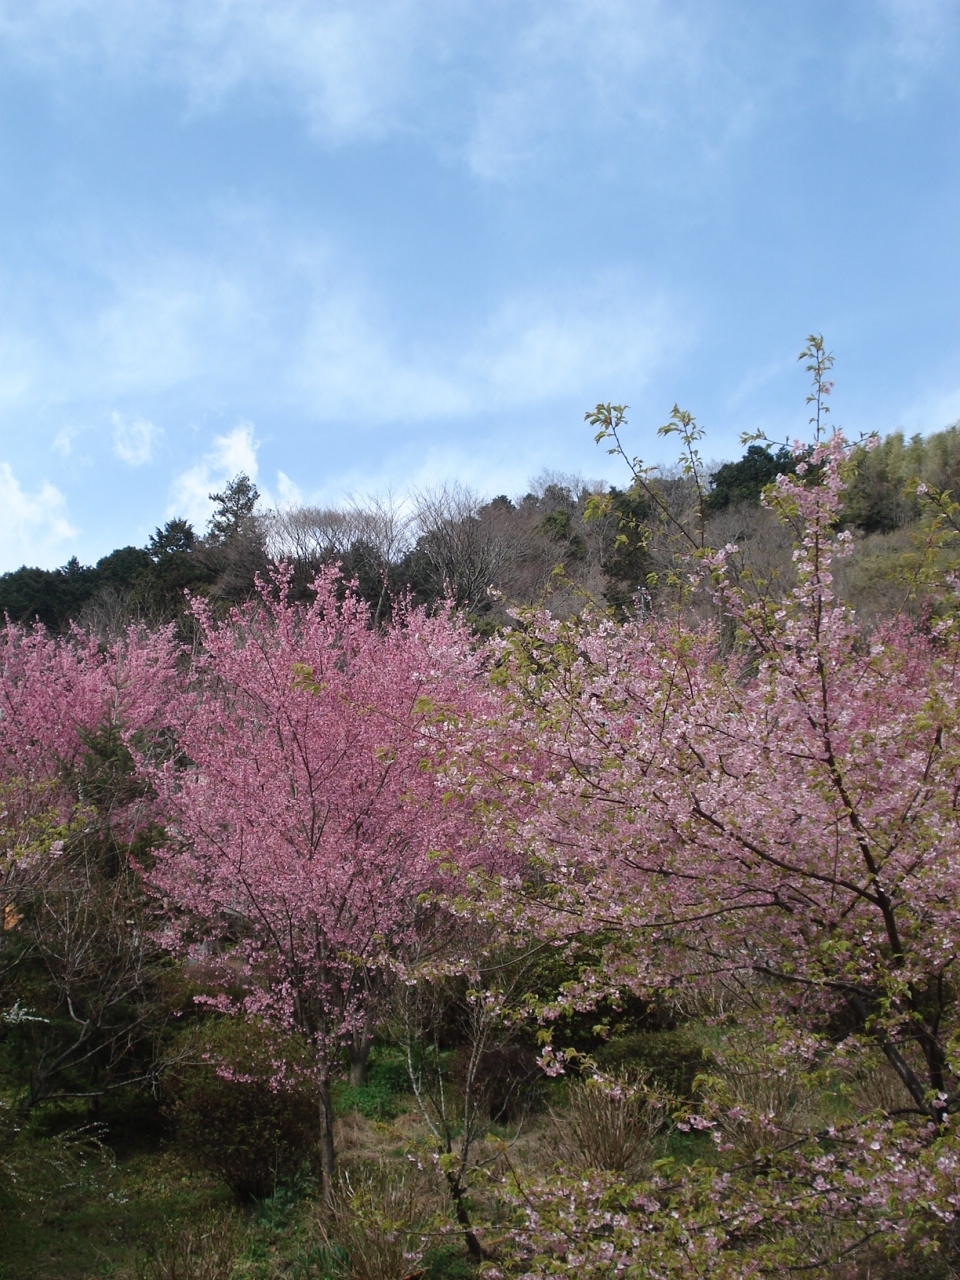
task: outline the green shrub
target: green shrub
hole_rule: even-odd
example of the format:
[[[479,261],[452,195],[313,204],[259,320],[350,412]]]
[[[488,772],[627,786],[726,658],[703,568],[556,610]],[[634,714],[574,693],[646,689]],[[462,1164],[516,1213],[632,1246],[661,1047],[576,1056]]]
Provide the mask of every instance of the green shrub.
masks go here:
[[[690,1031],[682,1027],[671,1031],[638,1031],[626,1036],[611,1039],[598,1048],[593,1055],[603,1071],[618,1073],[634,1073],[647,1075],[651,1082],[676,1097],[686,1098],[692,1094],[694,1078],[704,1070],[709,1060],[709,1053]]]
[[[645,1088],[645,1082],[614,1078],[603,1081],[589,1077],[570,1086],[566,1106],[561,1112],[551,1111],[552,1144],[563,1167],[580,1173],[600,1169],[622,1174],[626,1178],[638,1177],[652,1161],[659,1148],[670,1115],[663,1101]]]
[[[46,1133],[31,1131],[29,1126],[22,1126],[13,1105],[0,1097],[0,1216],[11,1216],[37,1209],[59,1197],[64,1186],[84,1184],[88,1186],[96,1186],[98,1166],[107,1166],[110,1156],[101,1141],[101,1134],[96,1126],[79,1126]]]
[[[384,1120],[393,1118],[402,1110],[402,1097],[410,1092],[410,1082],[405,1053],[388,1047],[377,1047],[372,1052],[366,1079],[362,1086],[352,1086],[345,1082],[336,1084],[334,1101],[336,1110],[340,1115],[354,1110],[368,1119]]]
[[[257,1024],[230,1018],[216,1018],[190,1030],[179,1042],[178,1052],[165,1077],[165,1112],[175,1127],[178,1144],[189,1161],[220,1176],[240,1199],[260,1199],[272,1193],[278,1181],[293,1179],[311,1153],[318,1133],[318,1104],[315,1090],[303,1072],[309,1061],[303,1045]],[[276,1083],[277,1064],[288,1063],[285,1083]]]
[[[342,1115],[351,1112],[356,1112],[369,1119],[384,1120],[393,1118],[399,1113],[395,1098],[391,1090],[381,1082],[369,1080],[360,1086],[354,1086],[345,1082],[337,1083],[334,1092],[334,1104],[336,1113]]]

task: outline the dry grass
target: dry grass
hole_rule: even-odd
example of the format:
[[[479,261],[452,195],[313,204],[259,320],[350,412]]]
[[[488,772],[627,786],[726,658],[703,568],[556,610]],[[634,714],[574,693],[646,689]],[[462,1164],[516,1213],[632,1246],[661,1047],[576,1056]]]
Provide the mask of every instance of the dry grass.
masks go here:
[[[648,1166],[658,1148],[658,1140],[667,1120],[667,1111],[661,1100],[647,1088],[643,1079],[631,1081],[622,1077],[613,1079],[591,1078],[571,1086],[567,1108],[561,1113],[551,1111],[551,1144],[555,1159],[568,1169],[578,1172],[596,1168],[633,1177]]]
[[[884,1059],[877,1055],[875,1060],[861,1067],[846,1085],[846,1096],[852,1111],[858,1115],[879,1111],[889,1115],[915,1110],[916,1103],[894,1070]]]
[[[329,1251],[333,1269],[346,1280],[404,1280],[418,1273],[429,1246],[441,1205],[435,1183],[413,1164],[381,1164],[344,1171],[341,1175],[332,1206],[318,1210],[315,1221],[317,1234]]]
[[[236,1223],[229,1219],[207,1228],[191,1224],[168,1236],[153,1255],[139,1270],[138,1280],[230,1280],[234,1273],[240,1243]]]
[[[823,1099],[819,1089],[823,1082],[813,1082],[803,1066],[787,1062],[776,1064],[748,1064],[737,1062],[724,1066],[721,1078],[722,1095],[725,1106],[719,1113],[718,1122],[725,1139],[737,1150],[748,1156],[781,1141],[784,1135],[800,1134],[816,1128],[821,1116]]]

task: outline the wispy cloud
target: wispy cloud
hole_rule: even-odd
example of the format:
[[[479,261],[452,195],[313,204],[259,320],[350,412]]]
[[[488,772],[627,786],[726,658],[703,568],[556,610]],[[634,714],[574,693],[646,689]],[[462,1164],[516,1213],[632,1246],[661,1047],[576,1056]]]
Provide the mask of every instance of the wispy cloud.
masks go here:
[[[244,473],[254,482],[258,475],[257,452],[259,445],[255,438],[253,423],[241,422],[228,433],[215,437],[212,448],[199,461],[176,477],[172,486],[167,511],[168,517],[186,518],[199,528],[204,527],[215,508],[209,495],[238,474]]]
[[[9,321],[6,334],[0,335],[0,412],[21,413],[41,403],[51,409],[70,406],[71,417],[83,406],[98,418],[113,413],[113,406],[135,404],[195,382],[215,383],[235,377],[238,366],[248,367],[245,356],[265,340],[262,313],[273,305],[272,278],[250,266],[250,237],[225,235],[218,254],[189,254],[149,235],[134,244],[118,236],[108,249],[74,228],[72,238],[64,228],[54,261],[33,274],[19,277],[8,271],[2,282],[10,310],[28,316],[38,295],[43,301],[43,317],[56,317],[53,322]],[[106,438],[124,460],[135,466],[149,460],[148,437],[157,442],[159,430],[129,421],[139,415],[122,408],[123,419]],[[56,447],[62,454],[77,431],[66,425]],[[76,287],[76,275],[83,276],[83,287]]]
[[[699,159],[709,162],[750,125],[757,102],[789,79],[815,48],[818,63],[833,65],[859,92],[903,94],[954,46],[959,26],[956,0],[871,0],[857,8],[842,41],[832,41],[828,22],[819,33],[797,25],[788,11],[774,8],[760,18],[750,0],[719,6],[712,0],[495,0],[481,7],[441,0],[136,0],[0,0],[0,50],[52,80],[60,94],[70,93],[70,68],[138,88],[147,80],[177,89],[187,114],[218,112],[240,95],[257,95],[299,115],[320,140],[335,145],[400,133],[461,156],[477,178],[503,181],[549,165],[558,151],[620,134],[619,149],[641,154],[672,140],[659,165],[680,175]],[[610,147],[594,148],[598,160]]]
[[[908,434],[919,433],[924,434],[937,431],[954,424],[960,424],[960,386],[955,383],[940,386],[909,404],[901,413],[900,424]]]
[[[670,348],[675,353],[690,341],[676,304],[661,296],[645,296],[645,290],[625,273],[618,281],[609,276],[538,293],[517,294],[500,302],[477,328],[428,344],[407,342],[380,319],[369,299],[348,293],[322,299],[306,328],[293,377],[299,396],[320,419],[342,420],[348,412],[366,426],[405,420],[452,419],[587,396],[616,384],[634,389],[644,384]]]
[[[253,90],[294,101],[318,131],[335,141],[384,132],[392,124],[398,104],[417,88],[417,52],[433,33],[435,12],[444,5],[403,0],[286,0],[201,0],[188,4],[173,0],[8,0],[0,2],[0,42],[47,74],[69,64],[133,83],[146,77],[181,87],[192,111],[215,110],[235,92]]]
[[[0,573],[17,567],[26,560],[47,567],[56,562],[58,550],[65,541],[76,536],[77,530],[69,523],[65,497],[52,484],[45,483],[33,494],[24,490],[7,462],[0,463]]]
[[[501,178],[544,156],[549,141],[628,123],[636,144],[678,117],[695,117],[714,134],[755,77],[730,75],[731,57],[704,56],[710,38],[716,43],[727,28],[714,3],[689,0],[493,0],[482,10],[447,0],[212,0],[19,0],[0,0],[0,42],[42,74],[59,75],[69,65],[134,85],[150,79],[179,88],[188,112],[217,112],[238,93],[258,93],[299,113],[321,140],[336,144],[402,132],[462,154],[476,176]]]
[[[235,404],[256,418],[284,407],[301,420],[342,422],[353,417],[361,427],[416,421],[463,420],[474,415],[597,395],[617,384],[634,394],[671,349],[675,353],[688,346],[687,303],[643,282],[628,268],[570,272],[563,278],[489,297],[487,306],[448,330],[398,325],[390,294],[322,232],[310,239],[296,233],[279,213],[262,213],[232,238],[226,228],[217,255],[171,254],[165,245],[148,242],[134,254],[129,247],[112,262],[86,260],[87,277],[98,281],[92,306],[85,293],[50,295],[60,325],[53,339],[40,330],[30,337],[31,363],[23,369],[32,389],[23,403],[48,405],[96,420],[113,417],[107,445],[129,466],[143,466],[153,458],[161,432],[151,418],[172,409],[152,407],[170,397],[201,397],[201,405]],[[68,424],[54,446],[66,458],[76,433]],[[180,433],[167,423],[171,442]],[[129,412],[130,402],[148,412]]]
[[[35,376],[41,356],[36,342],[26,333],[15,328],[12,313],[0,331],[0,410],[20,408],[35,390]],[[4,292],[9,300],[12,296],[12,290],[5,286]],[[8,280],[2,279],[0,284],[8,286]],[[11,307],[9,311],[14,312],[15,308]]]
[[[66,459],[71,455],[73,447],[73,440],[77,434],[75,429],[68,426],[60,430],[52,441],[52,448],[61,458]]]
[[[943,71],[954,75],[957,48],[960,37],[960,13],[954,0],[873,0],[871,17],[853,43],[848,56],[846,85],[848,106],[859,112],[879,98],[907,100],[933,75]]]
[[[660,146],[667,131],[696,126],[713,148],[752,91],[746,78],[736,76],[733,52],[723,57],[724,28],[713,6],[648,0],[560,0],[548,6],[520,6],[523,18],[485,69],[477,94],[473,126],[466,147],[471,170],[480,177],[499,179],[529,175],[531,170],[550,169],[561,151],[581,150],[585,140],[616,136],[634,155]]]
[[[277,494],[276,505],[281,509],[298,506],[304,504],[304,496],[300,487],[288,476],[282,470],[277,472]]]
[[[162,430],[150,421],[139,417],[128,423],[119,413],[114,412],[111,417],[114,424],[113,442],[115,455],[128,465],[134,467],[142,466],[152,461],[154,445],[162,434]]]
[[[958,32],[958,12],[954,0],[877,0],[880,16],[886,18],[888,25],[883,43],[889,56],[904,66],[917,68],[940,61],[948,51],[949,44]]]
[[[612,273],[560,289],[509,298],[498,308],[462,362],[473,386],[474,409],[508,408],[581,396],[616,386],[636,392],[661,364],[668,349],[676,353],[690,341],[675,304],[663,296],[651,295],[625,271],[618,280]]]

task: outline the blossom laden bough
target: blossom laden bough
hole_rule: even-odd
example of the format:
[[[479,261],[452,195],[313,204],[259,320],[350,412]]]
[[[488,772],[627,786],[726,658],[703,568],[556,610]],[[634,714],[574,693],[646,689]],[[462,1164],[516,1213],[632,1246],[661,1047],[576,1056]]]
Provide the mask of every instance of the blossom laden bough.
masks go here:
[[[601,1220],[611,1187],[588,1187],[567,1221],[570,1188],[524,1193],[539,1223],[529,1248],[559,1259],[564,1230],[580,1242],[557,1269],[644,1264],[652,1275],[769,1274],[775,1266],[812,1263],[819,1245],[801,1232],[788,1249],[781,1237],[793,1214],[812,1225],[821,1216],[834,1232],[822,1262],[879,1232],[884,1241],[936,1239],[935,1223],[953,1224],[958,1210],[957,1151],[951,1117],[960,1105],[956,982],[960,944],[960,633],[955,605],[946,597],[938,623],[924,627],[894,618],[867,634],[834,593],[833,562],[850,551],[850,538],[839,528],[849,451],[842,434],[821,432],[830,359],[817,341],[806,353],[814,376],[814,443],[796,446],[796,474],[781,475],[763,499],[794,529],[796,585],[783,599],[751,596],[729,569],[730,550],[697,549],[690,572],[710,585],[720,621],[703,625],[682,612],[616,624],[599,612],[564,622],[531,610],[499,645],[499,675],[509,716],[473,745],[475,766],[501,798],[485,810],[496,837],[527,856],[526,873],[490,884],[498,915],[520,935],[551,940],[571,959],[592,955],[543,1015],[549,1026],[561,1006],[585,1009],[628,992],[674,999],[718,983],[740,994],[739,1036],[775,1035],[782,1051],[822,1069],[839,1055],[855,1065],[882,1060],[902,1091],[901,1113],[878,1121],[852,1101],[833,1131],[758,1114],[764,1174],[729,1157],[707,1172],[687,1171],[665,1201],[653,1181],[646,1192],[665,1210],[655,1230],[629,1205],[623,1230],[646,1239],[678,1215],[672,1260],[657,1262],[645,1244],[636,1255]],[[549,1202],[558,1234],[548,1249],[542,1227]],[[714,1124],[717,1101],[705,1094],[698,1114]],[[859,1178],[870,1189],[843,1197]]]

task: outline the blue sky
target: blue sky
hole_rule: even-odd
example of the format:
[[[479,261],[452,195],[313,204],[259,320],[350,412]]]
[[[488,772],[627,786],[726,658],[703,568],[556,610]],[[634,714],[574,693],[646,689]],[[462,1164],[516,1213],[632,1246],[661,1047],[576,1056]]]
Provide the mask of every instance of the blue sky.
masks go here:
[[[708,427],[707,455],[737,458],[744,429],[791,437],[804,433],[806,381],[794,358],[809,331],[823,332],[837,359],[833,418],[849,431],[936,431],[960,416],[960,9],[955,0],[307,0],[0,0],[0,569],[93,560],[120,545],[141,543],[172,514],[205,523],[208,492],[241,469],[253,474],[269,502],[337,502],[347,495],[460,480],[487,494],[520,492],[544,468],[617,478],[581,419],[598,400],[628,401],[635,450],[654,462],[672,455],[655,433],[676,400]]]

